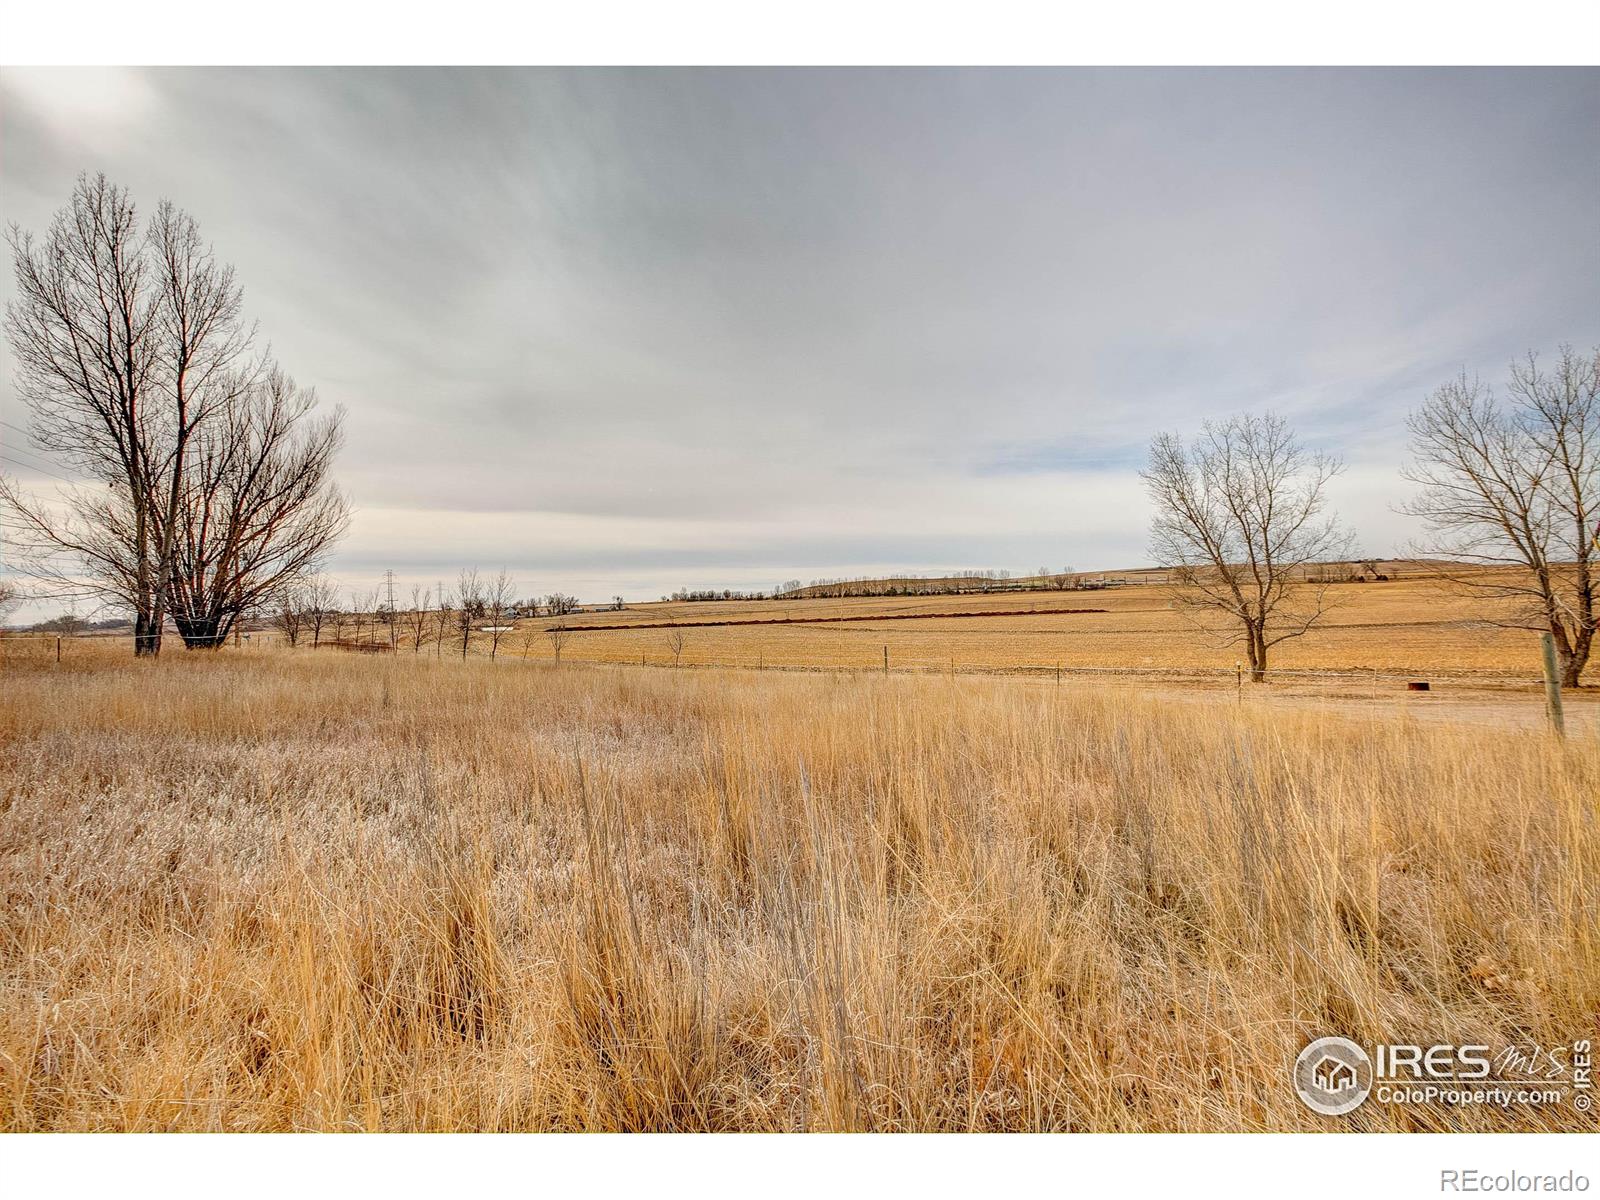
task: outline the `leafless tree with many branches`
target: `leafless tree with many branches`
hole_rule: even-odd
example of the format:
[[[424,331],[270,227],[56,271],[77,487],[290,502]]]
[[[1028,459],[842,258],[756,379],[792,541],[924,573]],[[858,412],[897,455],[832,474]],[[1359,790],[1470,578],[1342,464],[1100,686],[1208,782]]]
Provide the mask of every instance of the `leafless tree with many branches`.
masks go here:
[[[9,581],[0,580],[0,622],[4,622],[21,604],[23,597],[21,587]]]
[[[292,588],[281,593],[271,616],[272,623],[283,635],[289,647],[296,647],[308,623],[308,605],[300,588]]]
[[[458,606],[455,611],[456,632],[460,640],[462,658],[467,658],[474,626],[483,618],[486,608],[484,589],[476,569],[461,570],[458,580],[457,599]]]
[[[0,496],[11,519],[11,547],[36,577],[63,593],[86,592],[133,610],[135,654],[157,654],[169,614],[189,647],[220,645],[243,611],[274,607],[344,529],[343,504],[328,484],[327,468],[339,440],[337,416],[314,424],[306,420],[314,399],[297,391],[267,357],[251,354],[254,332],[241,318],[241,294],[230,267],[217,262],[192,218],[164,200],[142,228],[132,198],[103,177],[83,177],[42,240],[13,226],[9,233],[18,297],[7,308],[6,328],[18,362],[18,392],[31,411],[33,444],[76,468],[95,485],[69,489],[54,506],[4,483]]]
[[[1238,416],[1219,423],[1207,422],[1198,438],[1187,445],[1175,434],[1163,433],[1152,441],[1149,464],[1141,474],[1155,508],[1150,547],[1156,561],[1177,568],[1173,598],[1199,627],[1229,645],[1243,644],[1253,682],[1264,681],[1271,647],[1311,631],[1329,610],[1329,585],[1306,580],[1308,565],[1349,556],[1350,538],[1326,511],[1326,485],[1342,468],[1336,459],[1304,449],[1281,416]],[[1228,618],[1220,627],[1211,618],[1218,613]]]
[[[432,600],[432,591],[414,583],[411,590],[411,607],[405,615],[405,623],[412,640],[414,654],[418,654],[426,637],[428,615]]]
[[[1455,563],[1440,567],[1448,584],[1484,599],[1486,622],[1549,633],[1554,640],[1563,686],[1577,686],[1592,652],[1597,626],[1597,564],[1600,560],[1600,349],[1587,356],[1562,346],[1554,369],[1546,370],[1532,353],[1512,367],[1504,402],[1477,380],[1461,376],[1437,390],[1408,420],[1412,460],[1402,472],[1420,491],[1402,510],[1424,520],[1429,538],[1417,551]]]
[[[306,618],[311,634],[313,647],[319,647],[323,629],[332,624],[338,608],[338,594],[336,586],[324,576],[316,575],[308,578],[301,590],[305,605]]]
[[[484,590],[484,610],[488,623],[486,627],[490,640],[490,656],[492,661],[497,658],[499,648],[505,637],[514,627],[513,611],[515,596],[515,582],[507,571],[502,568]]]

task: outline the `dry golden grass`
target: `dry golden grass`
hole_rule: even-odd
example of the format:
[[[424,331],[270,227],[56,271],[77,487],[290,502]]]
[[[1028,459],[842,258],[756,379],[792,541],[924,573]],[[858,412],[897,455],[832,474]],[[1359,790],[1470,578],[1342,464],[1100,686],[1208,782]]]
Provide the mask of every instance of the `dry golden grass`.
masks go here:
[[[7,668],[0,698],[0,1125],[7,1129],[1157,1130],[1593,1128],[1572,1106],[1513,1110],[1367,1104],[1346,1118],[1317,1118],[1297,1102],[1287,1073],[1305,1040],[1336,1031],[1362,1040],[1562,1043],[1594,1034],[1600,1003],[1600,746],[1556,747],[1539,735],[1054,687],[1013,679],[692,672],[230,651],[143,664],[107,656]]]

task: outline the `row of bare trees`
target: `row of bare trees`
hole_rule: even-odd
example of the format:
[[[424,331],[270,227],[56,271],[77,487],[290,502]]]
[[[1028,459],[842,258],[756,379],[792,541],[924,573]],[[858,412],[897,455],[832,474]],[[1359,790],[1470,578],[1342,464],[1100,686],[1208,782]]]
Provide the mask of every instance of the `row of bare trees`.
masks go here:
[[[516,626],[518,615],[526,615],[526,604],[512,601],[515,586],[506,570],[485,581],[475,569],[461,572],[456,593],[413,586],[409,609],[391,613],[376,604],[377,589],[352,593],[349,609],[340,605],[337,587],[319,576],[286,593],[270,618],[289,646],[372,645],[362,637],[397,648],[409,645],[414,655],[429,649],[439,658],[447,645],[464,658],[470,654],[475,633],[492,660],[498,658],[513,633],[520,633],[521,658],[526,659],[533,643],[541,637],[549,644],[556,666],[575,629],[557,615],[548,624]],[[677,667],[688,642],[683,628],[668,628],[662,640]],[[354,630],[354,642],[346,642],[345,633]]]
[[[347,644],[346,631],[353,631],[353,645],[385,644],[395,648],[407,642],[415,655],[431,646],[438,657],[447,645],[467,656],[475,634],[484,634],[491,658],[497,658],[519,614],[526,611],[526,602],[515,601],[516,582],[504,568],[491,578],[482,578],[475,568],[461,571],[455,592],[413,585],[410,608],[398,610],[379,603],[377,588],[351,592],[348,606],[341,604],[337,586],[317,575],[281,592],[271,612],[272,622],[289,645]]]
[[[1587,356],[1563,346],[1553,368],[1544,368],[1533,354],[1513,365],[1504,395],[1464,375],[1438,389],[1408,420],[1411,460],[1402,473],[1419,491],[1401,511],[1419,518],[1427,534],[1411,552],[1436,559],[1444,582],[1480,600],[1484,623],[1551,634],[1564,686],[1577,686],[1592,652],[1597,626],[1596,563],[1600,556],[1600,349]],[[1281,417],[1267,414],[1205,424],[1199,437],[1187,442],[1169,432],[1154,438],[1143,479],[1155,507],[1150,550],[1159,562],[1177,568],[1173,599],[1203,627],[1225,643],[1242,645],[1253,681],[1264,679],[1271,647],[1307,633],[1327,616],[1335,575],[1312,568],[1350,555],[1351,539],[1328,509],[1328,483],[1343,469],[1337,459],[1304,447]]]
[[[156,654],[169,619],[190,648],[221,646],[244,613],[269,607],[314,570],[349,523],[346,503],[330,482],[331,464],[343,437],[341,413],[319,414],[314,393],[297,385],[256,342],[232,268],[217,261],[192,217],[165,200],[143,221],[130,194],[101,177],[83,176],[43,237],[11,227],[16,297],[7,307],[6,327],[17,362],[17,390],[30,412],[32,443],[88,481],[46,498],[0,479],[8,554],[47,589],[62,595],[90,596],[133,612],[135,654]]]

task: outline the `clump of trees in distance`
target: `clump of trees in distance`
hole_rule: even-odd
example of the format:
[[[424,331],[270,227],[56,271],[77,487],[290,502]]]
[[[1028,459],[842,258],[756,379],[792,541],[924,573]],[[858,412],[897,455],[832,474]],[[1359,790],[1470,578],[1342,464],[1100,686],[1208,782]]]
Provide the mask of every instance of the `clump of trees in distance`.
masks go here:
[[[319,413],[314,393],[296,384],[256,342],[232,268],[217,261],[193,218],[166,200],[144,221],[129,193],[101,176],[79,178],[70,199],[41,238],[13,226],[8,235],[17,290],[4,322],[17,362],[18,393],[30,412],[33,444],[81,473],[89,484],[62,490],[54,505],[0,480],[12,553],[26,572],[59,594],[89,595],[133,613],[135,654],[157,654],[169,618],[189,648],[219,647],[246,611],[268,609],[316,569],[348,524],[348,506],[331,482],[330,468],[342,439],[342,413]]]
[[[1083,586],[1070,564],[1059,573],[1051,573],[1048,567],[1040,568],[1037,575],[1015,577],[1009,569],[970,569],[939,575],[918,575],[906,573],[850,578],[820,578],[805,584],[793,579],[781,585],[773,598],[792,599],[932,595],[979,594],[1008,591],[1066,590]]]
[[[681,602],[746,601],[758,601],[776,597],[772,594],[762,591],[743,591],[732,589],[696,589],[682,588],[660,598],[664,601]]]

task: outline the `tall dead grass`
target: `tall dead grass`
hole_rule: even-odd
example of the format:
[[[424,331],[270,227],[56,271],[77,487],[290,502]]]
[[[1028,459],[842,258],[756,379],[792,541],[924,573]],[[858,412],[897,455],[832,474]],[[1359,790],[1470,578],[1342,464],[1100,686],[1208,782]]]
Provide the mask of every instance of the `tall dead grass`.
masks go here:
[[[1379,707],[1371,721],[996,680],[678,672],[248,652],[7,669],[0,692],[0,1125],[7,1129],[444,1130],[944,1130],[1567,1129],[1589,1124],[1575,1109],[1435,1108],[1368,1103],[1347,1118],[1323,1119],[1302,1108],[1289,1085],[1289,1065],[1308,1038],[1338,1032],[1361,1040],[1567,1043],[1597,1031],[1600,747],[1554,748],[1543,736],[1421,726]]]

